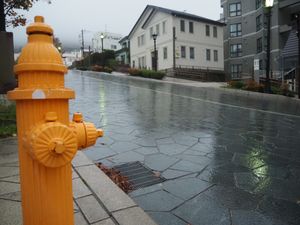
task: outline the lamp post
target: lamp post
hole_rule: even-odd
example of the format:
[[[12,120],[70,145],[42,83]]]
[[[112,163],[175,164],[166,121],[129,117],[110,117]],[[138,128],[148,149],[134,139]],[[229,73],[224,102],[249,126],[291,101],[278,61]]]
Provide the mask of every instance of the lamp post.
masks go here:
[[[157,71],[157,55],[156,44],[157,36],[159,35],[155,34],[152,34],[152,37],[154,41],[154,70]]]
[[[293,17],[292,19],[296,21],[296,27],[297,31],[296,31],[298,39],[298,62],[296,72],[298,73],[296,74],[298,79],[298,97],[300,100],[300,13],[295,13],[294,15],[293,13]]]
[[[265,5],[267,12],[266,14],[267,18],[267,55],[266,70],[266,74],[265,89],[267,93],[271,93],[270,75],[270,59],[271,37],[271,10],[273,6],[274,2],[274,0],[265,0]]]
[[[102,50],[101,52],[105,51],[104,50],[103,42],[104,38],[104,34],[102,32],[100,36],[101,40],[101,44]]]

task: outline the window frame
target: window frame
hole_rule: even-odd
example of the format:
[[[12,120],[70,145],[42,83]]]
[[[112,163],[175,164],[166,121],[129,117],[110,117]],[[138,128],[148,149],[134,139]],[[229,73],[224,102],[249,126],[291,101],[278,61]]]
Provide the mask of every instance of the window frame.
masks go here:
[[[195,47],[189,47],[190,59],[195,59]]]
[[[229,4],[228,8],[229,10],[229,17],[232,17],[241,16],[242,12],[241,2],[235,2],[237,3],[233,3]],[[232,10],[231,6],[235,7]]]
[[[181,58],[186,58],[186,46],[181,46]]]
[[[216,30],[218,30],[217,27],[218,26],[213,26],[213,37],[216,38],[218,37],[218,31]]]
[[[180,30],[181,32],[185,32],[185,20],[180,20]]]
[[[218,62],[218,50],[213,50],[214,54],[214,62]]]
[[[242,73],[242,64],[231,64],[230,67],[230,72],[231,78],[240,78]]]
[[[168,51],[167,47],[163,47],[163,58],[165,61],[168,57]]]
[[[207,23],[205,26],[205,32],[207,37],[211,36],[210,35],[210,27]]]
[[[262,37],[258,38],[257,37],[256,44],[256,49],[257,53],[261,53],[263,50],[263,41]]]
[[[240,23],[233,23],[235,24],[230,24],[229,28],[230,30],[229,29],[230,35],[230,37],[238,37],[242,36],[242,24]],[[233,32],[232,28],[235,27],[235,29]]]
[[[262,17],[263,19],[262,14],[261,14],[257,16],[256,19],[256,31],[260,31],[262,28],[263,23],[262,19]]]
[[[242,55],[242,44],[240,43],[236,43],[238,44],[231,44],[230,47],[230,57],[234,58],[237,57],[241,57]]]
[[[206,61],[211,61],[211,49],[206,49]]]
[[[194,32],[194,22],[193,21],[189,21],[189,33],[193,34]]]

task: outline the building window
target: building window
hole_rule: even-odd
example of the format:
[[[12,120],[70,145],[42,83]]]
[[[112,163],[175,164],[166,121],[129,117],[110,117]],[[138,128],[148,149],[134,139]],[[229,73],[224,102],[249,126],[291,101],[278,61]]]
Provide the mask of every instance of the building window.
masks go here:
[[[180,30],[181,32],[185,32],[185,21],[184,20],[180,20]]]
[[[167,59],[168,54],[167,53],[167,47],[164,47],[163,50],[163,58],[166,59]]]
[[[145,43],[145,35],[144,34],[140,36],[138,36],[138,47],[143,46]]]
[[[208,25],[206,25],[206,36],[210,36],[210,26]]]
[[[189,22],[189,31],[190,33],[194,33],[194,23],[193,22]]]
[[[166,32],[166,21],[163,21],[162,26],[162,31],[164,35]]]
[[[211,53],[210,50],[211,49],[206,49],[206,60],[209,61],[211,60],[211,54],[209,53]]]
[[[113,49],[113,50],[117,49],[117,46],[115,45],[111,45],[111,49]]]
[[[263,70],[263,60],[259,60],[259,70]]]
[[[159,37],[160,33],[160,25],[158,23],[156,26],[156,33]]]
[[[230,69],[231,73],[231,78],[239,78],[241,77],[242,69],[242,65],[240,64],[231,64],[231,69],[230,67],[231,71]]]
[[[262,38],[258,38],[257,41],[257,53],[263,52],[262,51],[263,47],[262,42]]]
[[[217,62],[218,60],[218,50],[214,50],[214,61]]]
[[[258,31],[262,29],[262,15],[260,15],[256,17],[256,31]]]
[[[260,8],[262,4],[262,1],[260,0],[256,0],[256,9]]]
[[[238,57],[242,56],[242,44],[232,44],[230,47],[230,56],[233,57]]]
[[[186,47],[185,46],[181,46],[181,58],[186,58]]]
[[[190,59],[195,59],[195,48],[194,47],[190,47]]]
[[[138,60],[138,66],[140,69],[145,68],[146,68],[146,59],[144,55],[143,57],[139,57]]]
[[[242,32],[242,30],[241,23],[236,23],[238,24],[231,24],[230,27],[230,36],[232,37],[236,37],[241,36]]]
[[[151,27],[149,32],[150,38],[151,39],[152,39],[153,31],[153,27]]]
[[[241,15],[241,4],[240,2],[238,3],[234,3],[229,5],[229,13],[230,17],[239,16]]]
[[[217,38],[217,27],[215,25],[213,28],[213,37]]]

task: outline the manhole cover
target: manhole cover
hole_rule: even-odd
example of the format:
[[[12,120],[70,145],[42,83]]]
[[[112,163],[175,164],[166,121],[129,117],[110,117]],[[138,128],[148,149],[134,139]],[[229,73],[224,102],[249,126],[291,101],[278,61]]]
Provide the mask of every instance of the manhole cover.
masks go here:
[[[161,177],[154,174],[151,170],[147,168],[140,162],[130,162],[132,163],[127,163],[120,165],[114,167],[114,169],[118,170],[122,176],[126,176],[131,184],[133,189],[134,190],[145,187],[153,185],[165,181],[165,179]]]

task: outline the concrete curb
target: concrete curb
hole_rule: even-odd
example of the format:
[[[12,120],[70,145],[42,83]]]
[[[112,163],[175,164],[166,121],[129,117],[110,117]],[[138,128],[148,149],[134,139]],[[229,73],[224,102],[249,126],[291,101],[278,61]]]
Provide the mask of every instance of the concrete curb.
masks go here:
[[[78,152],[72,163],[74,172],[76,173],[86,186],[87,186],[88,190],[80,190],[83,195],[78,195],[78,191],[74,190],[74,194],[75,202],[78,204],[87,220],[92,224],[96,221],[100,219],[100,222],[104,222],[102,220],[110,218],[110,223],[100,223],[96,224],[109,224],[132,225],[156,225],[156,223],[126,194],[115,184],[95,165],[85,156],[83,152]],[[86,207],[89,204],[94,205],[98,202],[104,211],[99,210],[95,210],[95,207],[90,209]],[[90,195],[94,196],[97,202]],[[96,212],[92,212],[93,209]],[[80,225],[77,222],[76,225]]]

